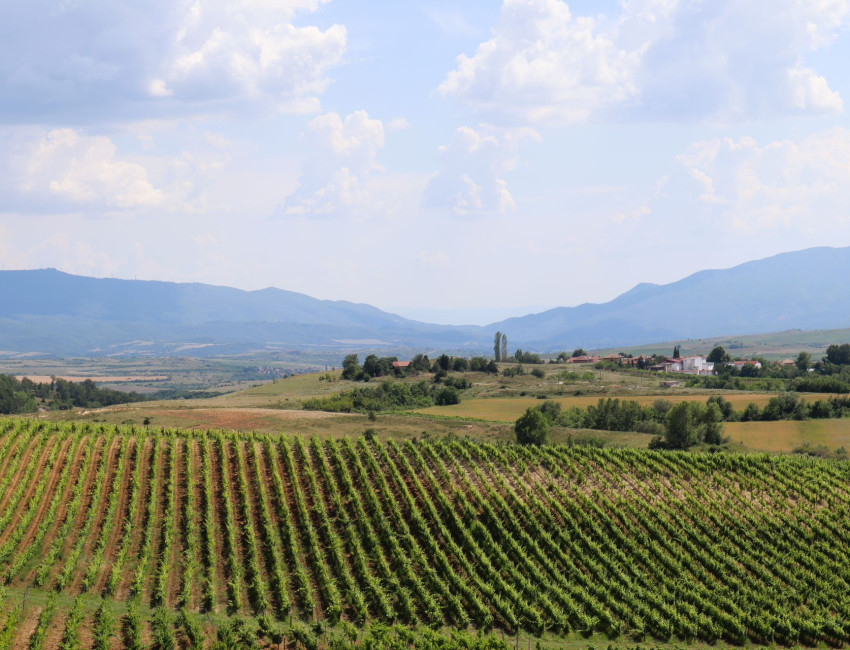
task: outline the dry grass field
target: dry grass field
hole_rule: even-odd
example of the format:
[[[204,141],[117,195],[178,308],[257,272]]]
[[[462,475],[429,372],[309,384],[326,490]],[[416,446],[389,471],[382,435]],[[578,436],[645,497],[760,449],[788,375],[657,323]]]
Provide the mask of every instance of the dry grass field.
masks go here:
[[[505,422],[513,422],[524,413],[527,408],[538,405],[542,402],[536,398],[519,397],[513,398],[471,399],[462,401],[459,405],[429,407],[416,412],[426,414],[473,418]],[[674,403],[685,401],[704,401],[714,394],[719,394],[718,391],[697,393],[667,393],[652,395],[587,395],[551,398],[565,409],[576,407],[583,408],[597,404],[600,398],[617,398],[636,401],[643,405],[651,405],[656,399],[664,399]],[[765,393],[724,392],[723,397],[732,403],[734,409],[742,410],[751,402],[763,408],[776,393]],[[812,401],[830,396],[824,394],[801,394],[801,398]]]
[[[826,419],[818,420],[763,422],[749,422],[727,423],[725,427],[725,433],[733,443],[738,443],[748,449],[779,452],[789,452],[807,442],[813,445],[823,445],[831,449],[841,447],[850,448],[850,419]]]

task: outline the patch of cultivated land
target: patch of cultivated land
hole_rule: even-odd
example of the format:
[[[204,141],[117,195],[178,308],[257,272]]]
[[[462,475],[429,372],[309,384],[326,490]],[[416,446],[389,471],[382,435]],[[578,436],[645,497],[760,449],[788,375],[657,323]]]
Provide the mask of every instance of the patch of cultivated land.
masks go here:
[[[850,641],[850,463],[793,456],[653,452],[642,450],[555,446],[536,448],[478,443],[460,439],[399,440],[303,439],[241,433],[148,430],[141,458],[134,452],[143,432],[136,428],[49,423],[39,432],[26,420],[10,420],[0,434],[2,455],[18,453],[6,442],[19,436],[33,469],[43,468],[43,501],[72,494],[59,488],[63,462],[42,463],[52,448],[66,452],[77,437],[96,442],[93,464],[79,517],[50,573],[71,576],[58,590],[56,624],[63,627],[109,510],[111,485],[121,492],[113,508],[115,526],[127,515],[133,473],[140,461],[138,498],[146,511],[151,480],[157,480],[151,517],[135,515],[129,548],[132,558],[120,566],[117,594],[105,599],[118,618],[124,615],[134,577],[143,588],[138,610],[145,636],[151,633],[151,601],[158,579],[166,588],[166,613],[176,616],[186,557],[203,558],[200,547],[185,554],[186,504],[201,507],[201,499],[186,499],[186,461],[196,480],[203,475],[201,446],[211,453],[216,586],[210,615],[201,611],[201,598],[189,598],[188,616],[205,628],[209,645],[231,606],[256,627],[256,616],[267,613],[282,632],[303,634],[314,615],[326,620],[320,643],[328,646],[343,621],[352,622],[363,636],[377,623],[404,625],[388,633],[402,645],[412,645],[413,626],[496,630],[495,648],[504,633],[511,646],[545,632],[543,647],[579,647],[583,644],[698,641],[766,645],[842,646]],[[28,646],[55,579],[36,589],[33,570],[50,552],[46,543],[0,593],[0,635],[5,627],[14,647]],[[2,539],[20,539],[47,515],[44,507],[25,517],[29,505],[7,484],[1,497],[8,505]],[[95,589],[85,593],[81,638],[90,645],[105,573]],[[260,475],[270,513],[268,537],[254,466],[254,444],[263,446]],[[266,601],[259,594],[271,594],[276,558],[284,561],[283,591]],[[115,559],[124,538],[109,532],[103,558]],[[141,563],[140,539],[149,539],[149,558]],[[179,626],[169,628],[176,645],[186,643]],[[169,489],[171,449],[175,450],[174,490]],[[167,527],[166,496],[174,508],[172,528]],[[0,574],[7,570],[13,557],[0,554]],[[153,450],[159,450],[155,473],[150,471]],[[131,451],[128,462],[120,463],[120,449]],[[284,535],[284,516],[293,532]]]
[[[739,443],[750,449],[783,452],[791,451],[806,443],[825,446],[831,449],[841,447],[850,450],[850,419],[816,419],[797,421],[792,420],[769,422],[733,422],[725,424],[724,433],[734,443]]]
[[[541,401],[535,398],[515,397],[517,398],[495,398],[463,400],[460,404],[447,406],[438,406],[417,410],[417,413],[482,419],[506,422],[513,422],[523,414],[527,408],[539,405]],[[599,400],[608,398],[635,401],[644,406],[651,406],[656,400],[661,399],[676,403],[684,401],[694,401],[705,402],[709,397],[720,393],[714,391],[701,393],[678,393],[670,392],[651,395],[587,395],[551,398],[566,410],[573,407],[584,408],[597,404]],[[722,392],[723,397],[730,402],[735,410],[742,410],[750,403],[754,403],[762,409],[776,393],[729,392]],[[800,399],[813,402],[819,399],[828,399],[832,395],[816,393],[798,393]]]

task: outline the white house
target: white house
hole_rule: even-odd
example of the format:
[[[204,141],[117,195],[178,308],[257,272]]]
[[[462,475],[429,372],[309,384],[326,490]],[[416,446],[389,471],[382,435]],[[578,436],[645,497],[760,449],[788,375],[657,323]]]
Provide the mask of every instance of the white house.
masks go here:
[[[698,355],[682,358],[678,358],[670,359],[651,368],[664,372],[688,374],[695,375],[710,375],[714,374],[714,363],[708,362],[705,356]]]

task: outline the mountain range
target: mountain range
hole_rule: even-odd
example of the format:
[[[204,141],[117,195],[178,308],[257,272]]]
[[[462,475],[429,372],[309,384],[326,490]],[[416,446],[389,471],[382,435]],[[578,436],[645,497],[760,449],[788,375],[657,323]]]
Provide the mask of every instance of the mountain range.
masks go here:
[[[482,326],[451,326],[417,322],[364,304],[316,299],[302,294],[273,288],[251,291],[202,284],[94,278],[72,275],[51,269],[0,272],[0,354],[36,354],[62,356],[135,355],[224,355],[281,350],[315,349],[438,350],[489,352],[495,331],[506,332],[510,346],[542,352],[588,348],[608,348],[667,340],[800,329],[831,329],[850,325],[850,248],[821,247],[786,253],[722,270],[704,270],[667,285],[640,284],[610,302],[557,308]]]

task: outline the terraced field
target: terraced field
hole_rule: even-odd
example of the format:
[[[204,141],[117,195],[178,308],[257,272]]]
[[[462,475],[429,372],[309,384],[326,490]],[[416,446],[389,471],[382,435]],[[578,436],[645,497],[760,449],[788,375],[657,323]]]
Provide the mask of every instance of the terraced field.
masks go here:
[[[270,645],[287,637],[307,647],[345,633],[348,645],[366,643],[363,634],[386,634],[405,645],[458,647],[462,641],[427,629],[466,630],[476,647],[501,647],[500,634],[528,633],[579,639],[600,634],[627,644],[638,640],[841,645],[850,641],[850,463],[803,458],[552,447],[533,449],[449,440],[382,442],[361,439],[304,439],[218,432],[163,431],[8,420],[0,422],[0,575],[6,586],[0,593],[0,647],[57,647],[65,635],[87,647],[137,647],[134,642],[201,647],[241,626]],[[494,636],[475,637],[475,630],[494,630]]]

